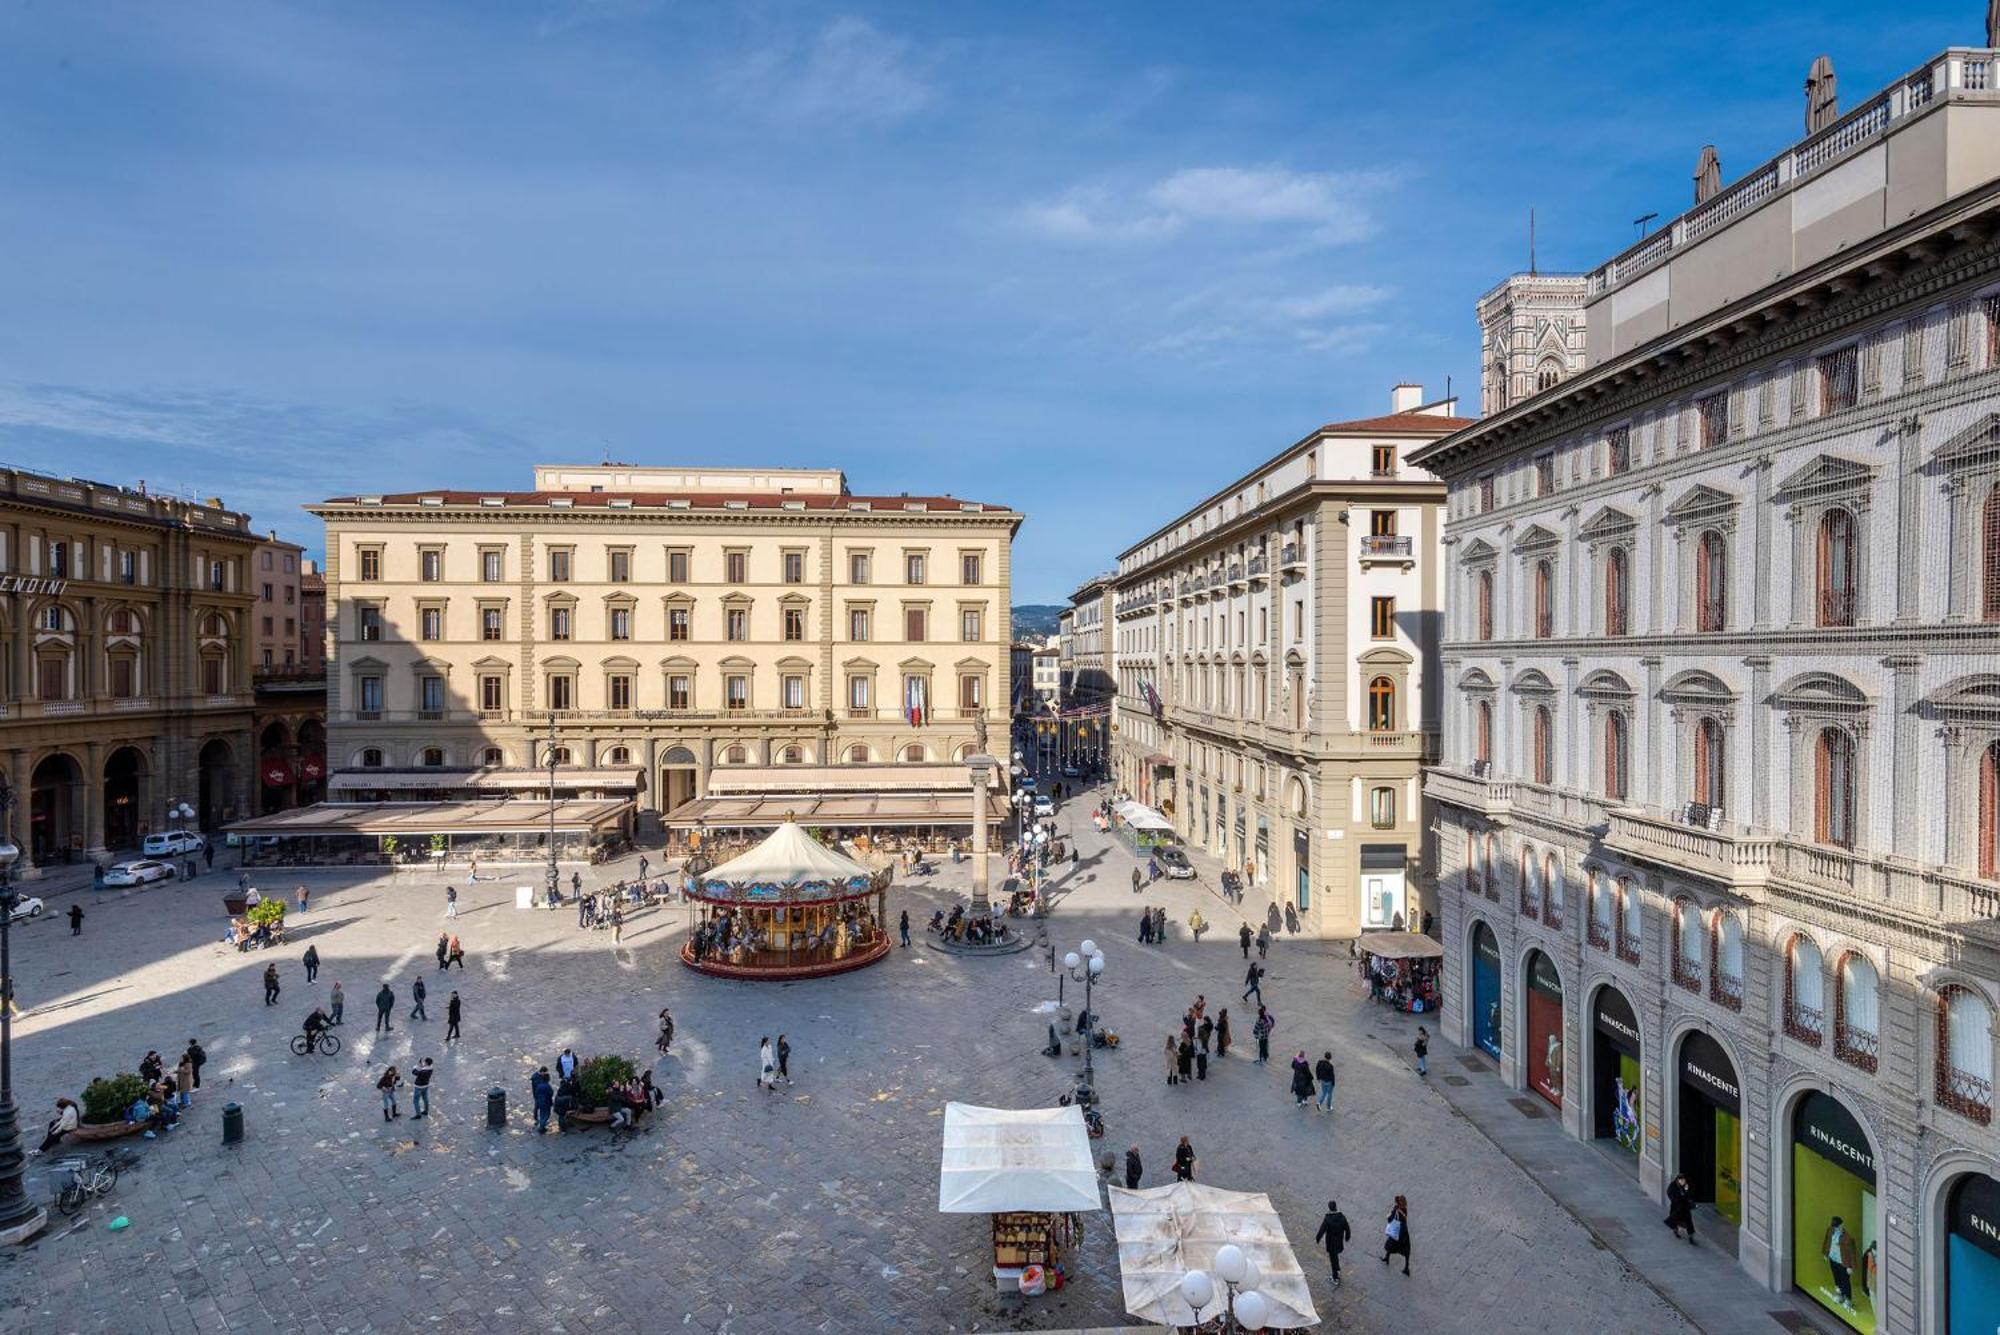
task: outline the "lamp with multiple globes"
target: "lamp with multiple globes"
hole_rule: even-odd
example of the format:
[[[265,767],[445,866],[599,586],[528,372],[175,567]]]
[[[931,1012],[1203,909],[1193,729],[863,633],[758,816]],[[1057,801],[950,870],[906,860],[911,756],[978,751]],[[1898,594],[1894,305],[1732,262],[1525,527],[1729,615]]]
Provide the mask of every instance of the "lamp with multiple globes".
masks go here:
[[[25,1163],[11,1081],[11,1026],[13,991],[11,964],[11,922],[18,899],[14,884],[14,869],[21,853],[11,836],[11,813],[15,799],[12,789],[0,779],[0,820],[7,832],[0,835],[0,1242],[22,1242],[38,1233],[46,1222],[46,1211],[29,1200],[22,1183]]]
[[[1270,1303],[1255,1287],[1262,1277],[1253,1260],[1234,1244],[1226,1244],[1217,1249],[1213,1262],[1213,1274],[1197,1269],[1186,1272],[1180,1282],[1180,1291],[1199,1321],[1201,1312],[1215,1299],[1215,1281],[1220,1280],[1224,1287],[1225,1329],[1231,1332],[1254,1332],[1262,1329],[1270,1314]]]

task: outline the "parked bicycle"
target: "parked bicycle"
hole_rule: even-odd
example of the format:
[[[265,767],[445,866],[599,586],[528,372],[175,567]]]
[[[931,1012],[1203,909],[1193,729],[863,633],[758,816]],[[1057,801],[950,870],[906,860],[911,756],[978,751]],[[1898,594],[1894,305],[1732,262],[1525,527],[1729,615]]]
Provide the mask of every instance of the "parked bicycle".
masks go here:
[[[57,1165],[58,1170],[69,1174],[57,1192],[56,1205],[63,1215],[73,1215],[91,1198],[107,1194],[115,1184],[124,1161],[114,1153],[96,1157],[73,1157],[60,1160]]]
[[[328,1029],[321,1029],[314,1034],[302,1033],[295,1035],[290,1044],[290,1049],[294,1055],[303,1056],[315,1051],[328,1056],[337,1055],[341,1048],[341,1043],[338,1037]]]

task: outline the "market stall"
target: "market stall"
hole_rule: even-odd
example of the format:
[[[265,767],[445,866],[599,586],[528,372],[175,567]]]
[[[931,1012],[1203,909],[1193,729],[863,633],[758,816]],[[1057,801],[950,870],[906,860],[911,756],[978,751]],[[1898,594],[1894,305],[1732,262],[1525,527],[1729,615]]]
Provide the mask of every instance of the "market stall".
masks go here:
[[[818,842],[796,823],[785,822],[753,848],[695,878],[688,887],[699,913],[681,953],[683,963],[701,972],[739,978],[797,978],[843,972],[876,962],[890,951],[885,920],[889,871],[877,872],[841,852]]]
[[[1180,1329],[1223,1316],[1230,1297],[1226,1286],[1218,1280],[1218,1253],[1227,1246],[1237,1248],[1249,1269],[1237,1292],[1261,1294],[1263,1329],[1299,1329],[1319,1323],[1305,1276],[1289,1244],[1280,1218],[1266,1194],[1230,1191],[1181,1180],[1168,1186],[1134,1191],[1112,1186],[1109,1190],[1126,1311],[1135,1317]],[[1192,1270],[1211,1277],[1213,1297],[1198,1309],[1189,1301],[1183,1281]]]
[[[1049,1287],[1060,1287],[1063,1251],[1076,1247],[1080,1234],[1079,1212],[1103,1208],[1082,1111],[1075,1105],[1025,1110],[996,1109],[952,1102],[945,1108],[939,1195],[940,1213],[991,1215],[995,1282],[1003,1292],[1027,1291],[1037,1286],[1037,1270]]]
[[[1149,806],[1126,798],[1109,805],[1110,829],[1135,855],[1146,856],[1158,848],[1175,844],[1179,841],[1172,824],[1162,813]]]
[[[1437,1010],[1441,1002],[1440,976],[1443,953],[1441,944],[1427,935],[1405,932],[1371,932],[1362,934],[1358,945],[1371,998],[1400,1010],[1418,1013]]]

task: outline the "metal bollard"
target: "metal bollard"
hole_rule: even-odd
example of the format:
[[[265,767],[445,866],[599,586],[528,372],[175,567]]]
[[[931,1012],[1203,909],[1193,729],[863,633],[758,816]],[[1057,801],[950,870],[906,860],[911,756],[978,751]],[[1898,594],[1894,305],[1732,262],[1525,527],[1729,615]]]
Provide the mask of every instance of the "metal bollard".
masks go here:
[[[506,1095],[504,1089],[498,1086],[489,1088],[487,1096],[487,1125],[491,1128],[504,1128],[506,1124]]]
[[[244,1120],[242,1106],[236,1102],[229,1102],[223,1106],[223,1144],[228,1145],[241,1143],[244,1137]]]

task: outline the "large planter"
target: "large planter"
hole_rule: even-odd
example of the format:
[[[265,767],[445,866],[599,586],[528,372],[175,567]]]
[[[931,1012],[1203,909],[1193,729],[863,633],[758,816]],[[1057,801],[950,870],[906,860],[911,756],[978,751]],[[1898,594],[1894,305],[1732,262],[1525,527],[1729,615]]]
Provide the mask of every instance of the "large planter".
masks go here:
[[[64,1138],[65,1142],[71,1141],[92,1142],[113,1140],[138,1133],[146,1129],[146,1122],[119,1122],[98,1124],[81,1124]]]
[[[240,917],[245,915],[248,909],[247,898],[243,894],[229,895],[224,895],[225,910],[226,914],[232,917]]]

